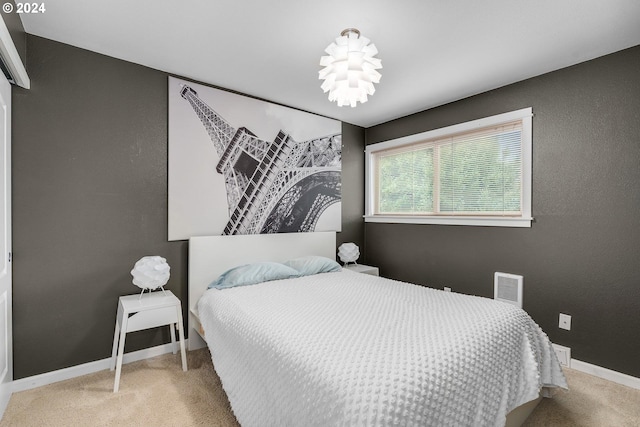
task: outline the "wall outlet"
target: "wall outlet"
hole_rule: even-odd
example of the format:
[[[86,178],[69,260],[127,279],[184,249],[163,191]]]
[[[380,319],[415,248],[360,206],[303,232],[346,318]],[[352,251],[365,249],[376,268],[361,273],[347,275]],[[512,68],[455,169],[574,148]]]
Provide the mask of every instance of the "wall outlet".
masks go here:
[[[445,285],[444,289],[444,291],[449,292],[450,292],[452,291],[450,287],[446,287]]]
[[[555,344],[552,344],[553,347],[559,362],[561,366],[570,367],[571,363],[571,350],[570,348]]]
[[[571,316],[566,314],[560,313],[559,318],[559,328],[567,330],[571,330]]]

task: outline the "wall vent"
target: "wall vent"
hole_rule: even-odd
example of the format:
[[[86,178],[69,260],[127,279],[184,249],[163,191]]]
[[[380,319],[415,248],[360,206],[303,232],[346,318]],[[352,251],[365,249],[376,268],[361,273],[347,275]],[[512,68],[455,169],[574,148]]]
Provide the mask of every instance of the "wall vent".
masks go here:
[[[496,272],[494,276],[494,299],[512,304],[522,308],[523,292],[523,276],[510,274],[506,273]]]

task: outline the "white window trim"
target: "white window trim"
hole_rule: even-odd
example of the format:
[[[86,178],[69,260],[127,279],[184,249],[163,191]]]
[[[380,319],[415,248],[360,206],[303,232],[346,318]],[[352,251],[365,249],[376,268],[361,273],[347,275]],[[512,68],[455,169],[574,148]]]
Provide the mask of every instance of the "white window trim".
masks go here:
[[[533,220],[531,211],[532,187],[532,107],[480,119],[374,144],[368,145],[365,150],[365,222],[458,225],[512,227],[530,227]],[[439,216],[397,215],[374,215],[374,178],[373,154],[380,151],[428,140],[439,138],[452,134],[470,131],[515,120],[522,120],[522,215],[515,217],[477,216]]]

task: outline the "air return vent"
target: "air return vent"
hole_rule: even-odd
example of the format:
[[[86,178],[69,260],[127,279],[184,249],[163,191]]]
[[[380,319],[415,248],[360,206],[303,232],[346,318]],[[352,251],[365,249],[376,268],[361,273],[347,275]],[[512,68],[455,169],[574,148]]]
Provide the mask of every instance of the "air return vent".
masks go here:
[[[523,286],[523,276],[510,274],[506,273],[496,272],[494,276],[494,299],[512,304],[522,308]]]

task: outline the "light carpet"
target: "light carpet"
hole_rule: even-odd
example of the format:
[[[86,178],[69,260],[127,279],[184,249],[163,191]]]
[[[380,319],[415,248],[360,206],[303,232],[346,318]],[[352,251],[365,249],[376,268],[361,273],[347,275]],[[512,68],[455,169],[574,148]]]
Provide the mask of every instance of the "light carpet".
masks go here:
[[[189,372],[181,371],[180,355],[168,354],[123,366],[119,393],[113,393],[114,373],[107,370],[61,382],[13,394],[1,423],[0,427],[11,426],[166,426],[238,426],[211,362],[208,350],[203,349],[188,353]],[[561,391],[552,399],[544,399],[523,426],[571,426],[598,427],[605,426],[636,427],[640,425],[640,391],[603,380],[574,370],[565,369],[571,391]]]

